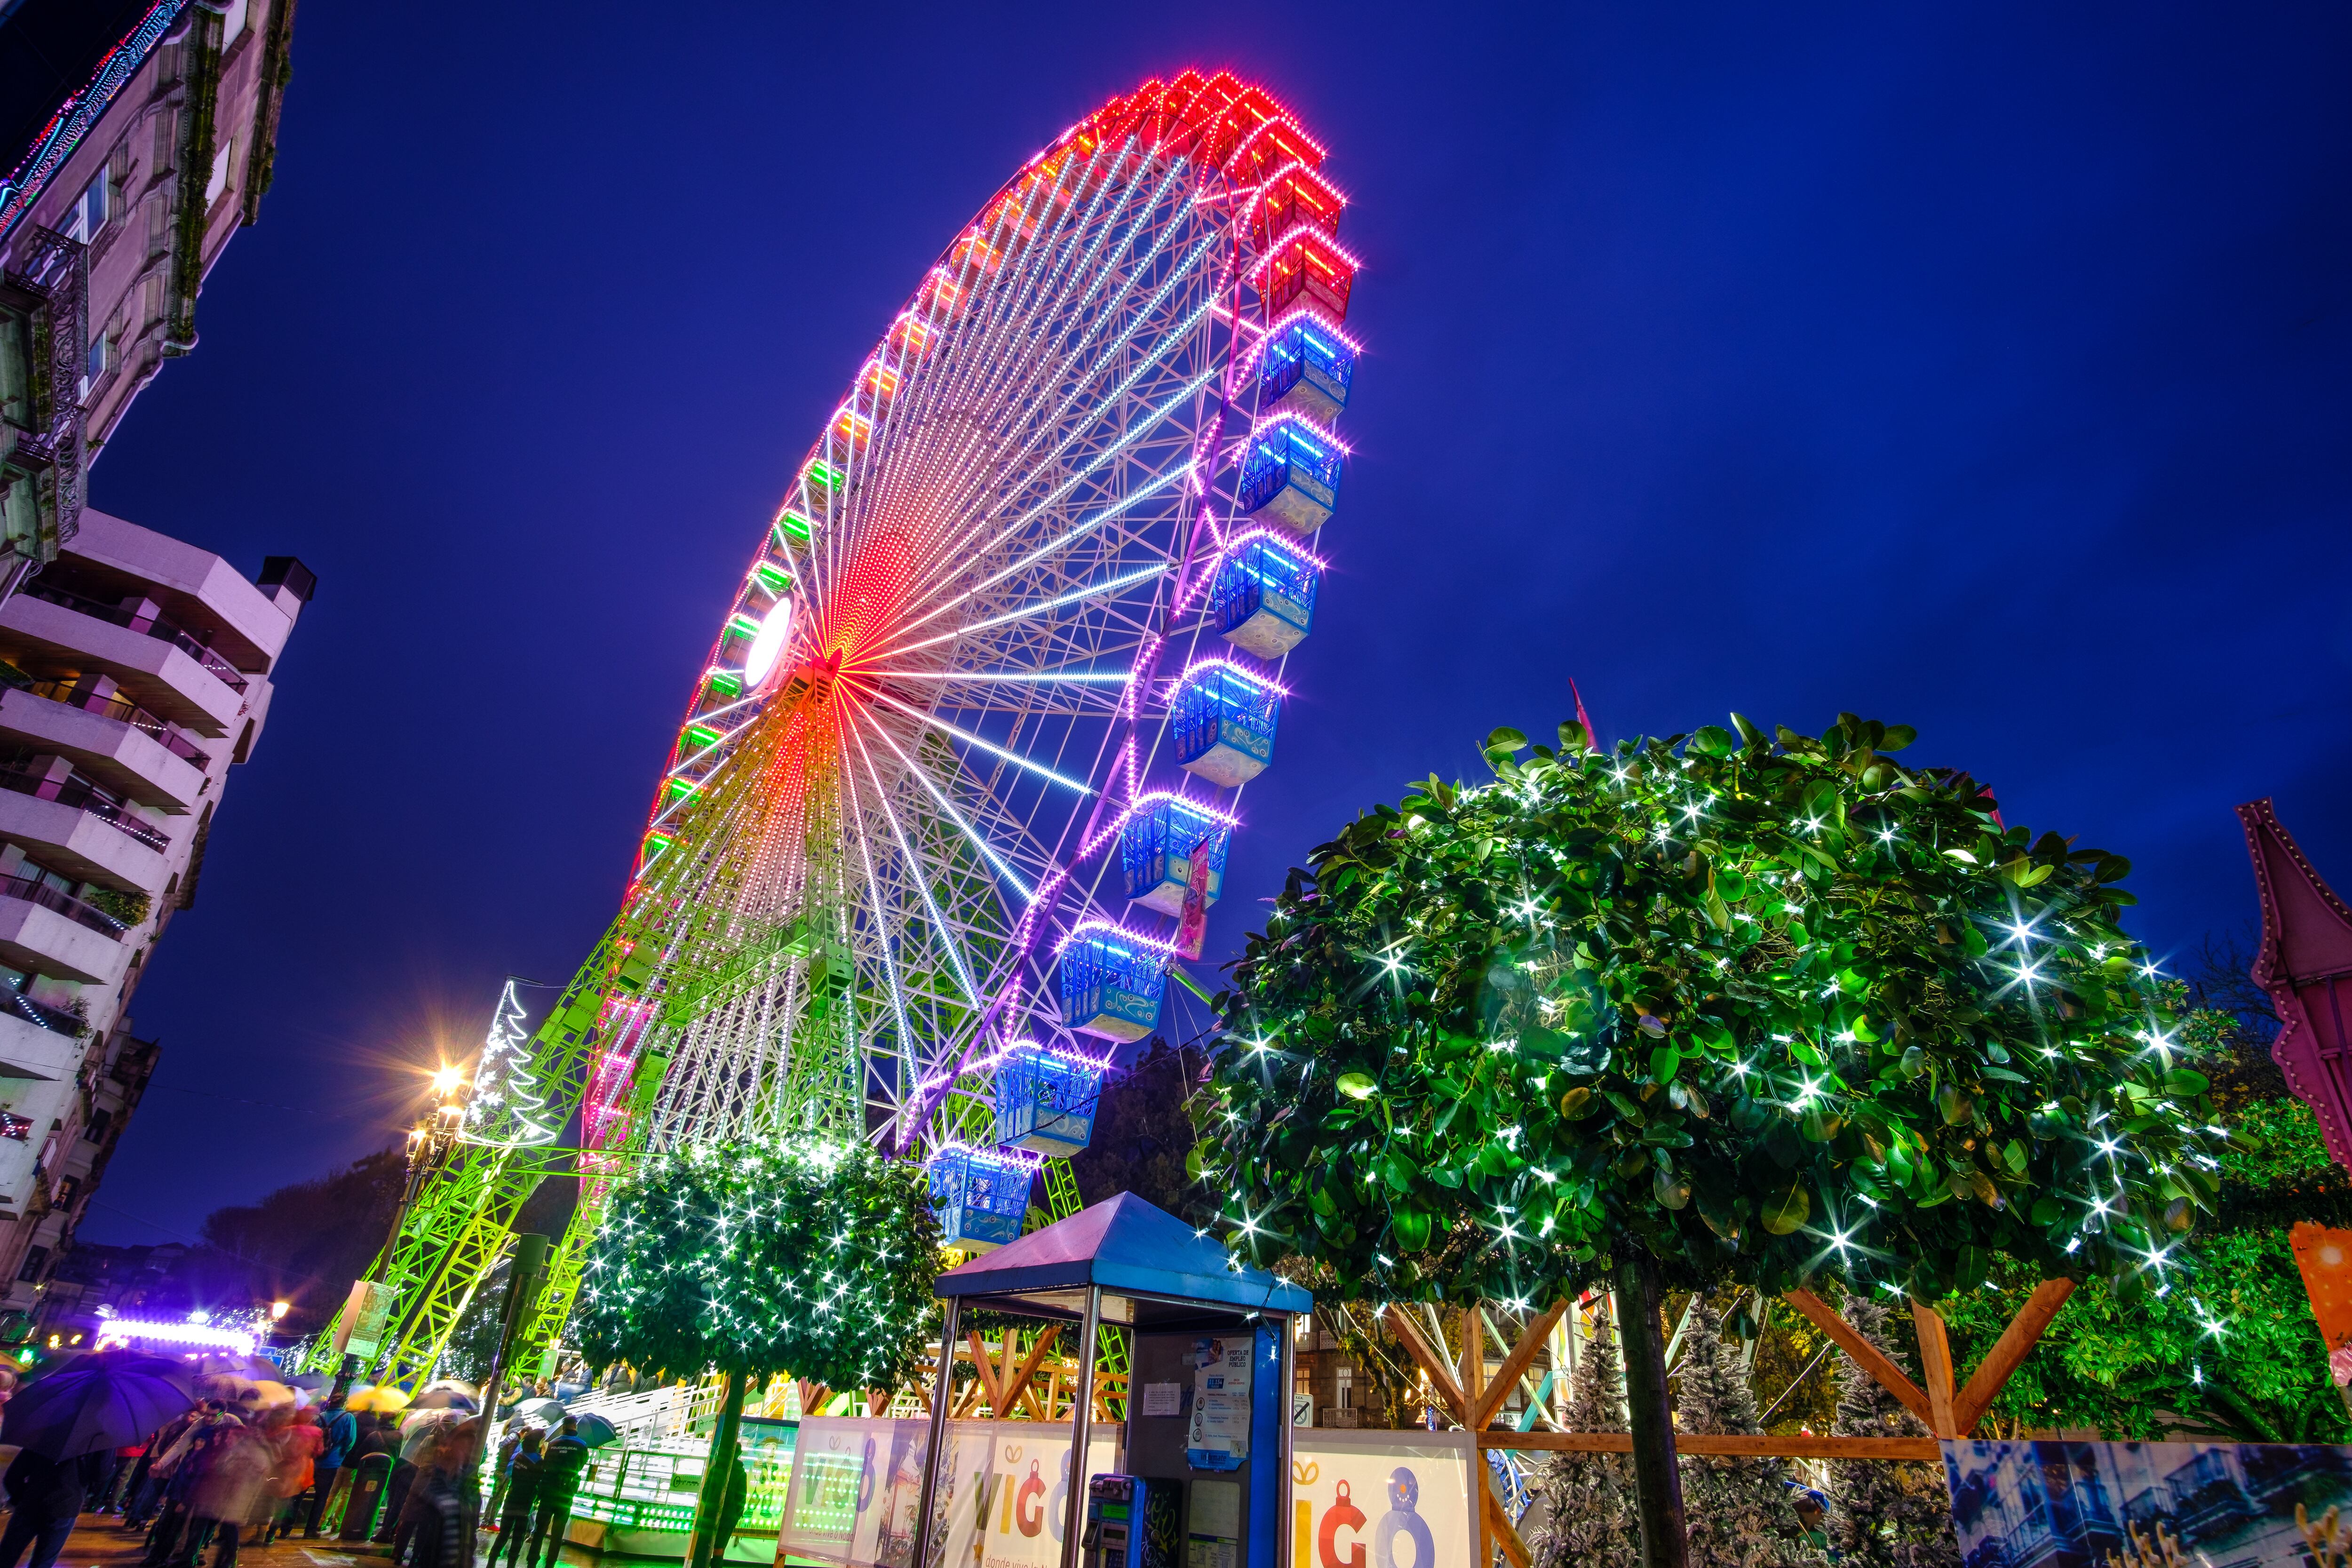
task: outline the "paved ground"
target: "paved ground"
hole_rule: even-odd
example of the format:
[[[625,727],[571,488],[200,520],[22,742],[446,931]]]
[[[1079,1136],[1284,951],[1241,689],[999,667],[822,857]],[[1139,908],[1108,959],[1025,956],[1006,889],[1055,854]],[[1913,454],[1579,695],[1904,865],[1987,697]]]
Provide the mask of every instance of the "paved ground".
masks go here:
[[[389,1548],[368,1544],[356,1548],[334,1540],[304,1541],[299,1535],[261,1549],[241,1543],[236,1568],[390,1568]],[[124,1531],[113,1517],[84,1513],[58,1562],[58,1568],[136,1568],[144,1552],[144,1532]],[[590,1568],[599,1561],[597,1554],[568,1544],[562,1556],[566,1568]],[[486,1531],[481,1537],[476,1563],[485,1563],[495,1535]],[[207,1565],[213,1554],[209,1549],[203,1561]]]

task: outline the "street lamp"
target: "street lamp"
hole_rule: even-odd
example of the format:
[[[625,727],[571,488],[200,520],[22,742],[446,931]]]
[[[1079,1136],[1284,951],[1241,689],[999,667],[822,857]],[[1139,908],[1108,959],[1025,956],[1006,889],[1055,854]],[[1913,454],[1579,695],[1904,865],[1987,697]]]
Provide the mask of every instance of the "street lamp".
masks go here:
[[[405,1222],[429,1177],[458,1141],[466,1112],[465,1095],[467,1086],[461,1068],[444,1063],[431,1076],[431,1087],[440,1101],[422,1116],[409,1131],[406,1141],[406,1179],[378,1260],[383,1269],[390,1271]],[[359,1370],[357,1355],[346,1353],[334,1385],[333,1396],[346,1394]]]

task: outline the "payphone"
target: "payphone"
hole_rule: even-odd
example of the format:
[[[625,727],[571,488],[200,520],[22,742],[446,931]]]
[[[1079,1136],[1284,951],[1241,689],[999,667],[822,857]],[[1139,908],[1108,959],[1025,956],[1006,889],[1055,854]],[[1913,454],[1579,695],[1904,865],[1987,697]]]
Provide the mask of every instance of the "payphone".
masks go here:
[[[1181,1568],[1177,1549],[1181,1531],[1180,1481],[1114,1474],[1093,1477],[1089,1481],[1087,1512],[1082,1539],[1082,1568]]]

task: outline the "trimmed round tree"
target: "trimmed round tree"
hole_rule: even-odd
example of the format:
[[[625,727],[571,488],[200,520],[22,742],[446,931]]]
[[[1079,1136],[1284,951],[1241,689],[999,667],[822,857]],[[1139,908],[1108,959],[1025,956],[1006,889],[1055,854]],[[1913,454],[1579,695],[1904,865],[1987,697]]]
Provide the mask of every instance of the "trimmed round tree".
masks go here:
[[[1233,1247],[1260,1261],[1293,1251],[1328,1263],[1346,1296],[1529,1304],[1608,1279],[1620,1296],[1645,1539],[1652,1563],[1680,1562],[1682,1542],[1656,1303],[1662,1287],[1704,1289],[1729,1280],[1778,1295],[1827,1272],[1856,1289],[1935,1300],[1982,1282],[1998,1257],[2053,1274],[2141,1281],[2178,1267],[2172,1242],[2217,1194],[2205,1079],[2177,1063],[2144,954],[2120,929],[2122,858],[2001,823],[1990,795],[1964,772],[1897,763],[1913,732],[1846,715],[1821,737],[1736,724],[1592,752],[1578,725],[1562,725],[1558,752],[1498,730],[1485,751],[1496,777],[1477,787],[1429,782],[1351,822],[1295,874],[1235,969],[1214,1080],[1223,1103],[1202,1160]]]
[[[691,1378],[714,1368],[727,1375],[726,1394],[711,1452],[731,1453],[748,1384],[781,1372],[832,1388],[896,1388],[915,1374],[940,1264],[940,1234],[921,1169],[854,1140],[806,1139],[703,1145],[645,1158],[617,1184],[586,1267],[572,1332],[590,1364],[626,1362],[640,1370]],[[727,1466],[710,1466],[697,1520],[716,1512]],[[708,1532],[698,1529],[692,1560],[699,1567],[714,1551]]]

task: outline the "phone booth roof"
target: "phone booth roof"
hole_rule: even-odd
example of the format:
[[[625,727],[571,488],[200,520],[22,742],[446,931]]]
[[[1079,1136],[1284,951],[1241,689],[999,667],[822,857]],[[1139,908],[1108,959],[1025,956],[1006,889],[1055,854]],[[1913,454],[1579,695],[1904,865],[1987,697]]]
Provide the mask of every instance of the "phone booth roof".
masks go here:
[[[938,1296],[965,1298],[971,1305],[1035,1316],[1082,1317],[1086,1289],[1091,1286],[1135,1303],[1132,1320],[1137,1327],[1169,1325],[1190,1311],[1292,1314],[1311,1310],[1312,1298],[1307,1291],[1261,1268],[1234,1265],[1225,1246],[1130,1192],[1112,1197],[945,1272],[936,1280]]]

